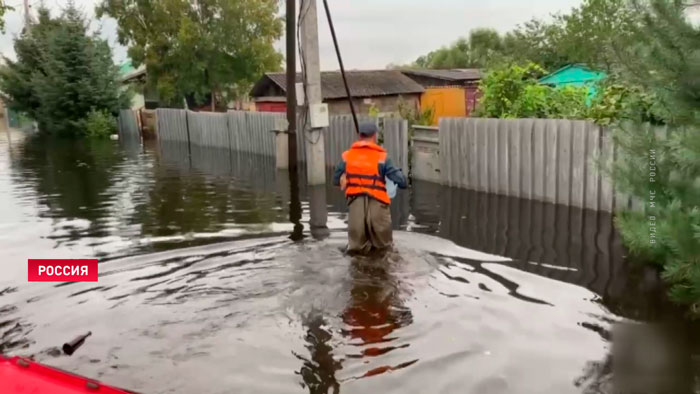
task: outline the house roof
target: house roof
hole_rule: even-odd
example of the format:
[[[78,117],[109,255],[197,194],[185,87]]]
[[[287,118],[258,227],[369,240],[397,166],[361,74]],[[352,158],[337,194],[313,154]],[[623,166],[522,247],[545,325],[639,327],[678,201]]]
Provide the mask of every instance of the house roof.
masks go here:
[[[122,82],[126,82],[133,79],[137,78],[146,73],[146,68],[143,64],[137,68],[134,68],[131,60],[127,60],[121,64],[119,70],[120,78]]]
[[[377,71],[347,71],[346,74],[350,91],[353,97],[370,97],[405,94],[415,94],[424,92],[424,88],[399,71],[391,70],[381,70]],[[321,83],[323,99],[338,99],[347,97],[341,73],[337,71],[321,73]],[[251,97],[258,97],[266,95],[266,88],[270,83],[277,86],[286,93],[286,73],[266,73],[255,85],[251,92]],[[297,73],[296,82],[302,82],[301,74]]]
[[[540,78],[539,82],[543,84],[554,85],[578,85],[598,81],[607,77],[607,74],[601,71],[595,71],[582,64],[570,64],[550,74]]]
[[[441,70],[437,69],[411,69],[409,70],[402,70],[403,74],[411,75],[428,77],[450,81],[472,81],[481,79],[483,73],[478,69],[445,69]]]
[[[139,68],[134,70],[127,74],[121,76],[121,78],[122,82],[126,82],[137,78],[141,76],[146,74],[146,69],[145,65],[141,65]]]

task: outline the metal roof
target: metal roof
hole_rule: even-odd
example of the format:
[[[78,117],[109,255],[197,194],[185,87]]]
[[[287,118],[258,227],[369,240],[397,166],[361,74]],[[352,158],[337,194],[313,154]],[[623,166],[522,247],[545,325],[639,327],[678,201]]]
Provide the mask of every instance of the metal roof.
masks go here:
[[[376,71],[347,71],[346,74],[350,90],[353,97],[369,97],[407,94],[415,94],[425,92],[423,87],[399,71],[391,70],[380,70]],[[347,97],[340,71],[321,72],[321,82],[323,99],[338,99]],[[265,88],[269,83],[273,83],[286,92],[286,73],[266,73],[255,85],[251,92],[251,97],[258,97],[265,94]],[[299,72],[296,77],[296,82],[301,82],[302,78]]]
[[[478,80],[482,78],[482,72],[478,69],[445,69],[441,70],[437,69],[411,69],[409,70],[402,70],[403,74],[428,77],[452,81],[461,81]]]
[[[585,84],[599,81],[606,78],[607,74],[601,71],[593,70],[586,66],[581,64],[570,64],[559,69],[550,74],[540,78],[539,82],[543,84],[555,85],[578,84]]]

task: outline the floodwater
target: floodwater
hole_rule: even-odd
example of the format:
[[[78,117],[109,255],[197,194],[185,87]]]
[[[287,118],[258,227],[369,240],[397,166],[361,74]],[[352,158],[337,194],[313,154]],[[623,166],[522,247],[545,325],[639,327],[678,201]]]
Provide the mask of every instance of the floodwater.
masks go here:
[[[56,141],[0,135],[0,354],[32,356],[39,361],[142,393],[614,393],[636,385],[639,393],[697,393],[695,345],[686,323],[666,324],[676,312],[663,299],[656,275],[627,263],[610,215],[415,182],[410,193],[401,192],[392,206],[396,249],[389,255],[355,259],[344,255],[346,214],[343,197],[336,189],[304,187],[303,171],[298,187],[285,172],[275,170],[273,159],[180,145]],[[100,258],[99,283],[27,283],[27,258],[93,258]],[[60,355],[60,344],[90,330],[93,334],[72,357]]]

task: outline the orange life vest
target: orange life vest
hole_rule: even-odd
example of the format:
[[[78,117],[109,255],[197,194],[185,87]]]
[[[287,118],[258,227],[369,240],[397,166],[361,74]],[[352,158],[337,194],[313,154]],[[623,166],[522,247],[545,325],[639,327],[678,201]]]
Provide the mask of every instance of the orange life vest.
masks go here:
[[[347,181],[346,194],[347,197],[362,195],[366,195],[379,201],[385,204],[390,204],[391,201],[386,190],[385,180],[379,173],[379,164],[386,162],[386,151],[380,146],[372,142],[364,141],[357,141],[352,145],[350,149],[344,152],[342,156],[346,164],[346,169],[345,173]]]

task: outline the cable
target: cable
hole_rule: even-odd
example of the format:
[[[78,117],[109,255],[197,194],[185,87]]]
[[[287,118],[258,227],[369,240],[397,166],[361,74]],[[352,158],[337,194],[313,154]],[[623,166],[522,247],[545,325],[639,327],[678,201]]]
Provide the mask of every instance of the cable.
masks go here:
[[[351,111],[356,130],[356,133],[359,133],[359,126],[352,98],[351,92],[350,92],[340,51],[330,10],[328,5],[327,0],[323,0],[325,10],[332,36],[343,80]]]

